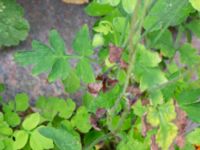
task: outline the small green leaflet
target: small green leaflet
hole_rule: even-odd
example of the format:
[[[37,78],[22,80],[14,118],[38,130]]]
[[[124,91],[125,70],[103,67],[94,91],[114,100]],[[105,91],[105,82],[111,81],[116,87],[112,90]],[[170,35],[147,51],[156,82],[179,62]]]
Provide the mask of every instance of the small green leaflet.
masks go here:
[[[75,93],[80,87],[80,79],[74,70],[71,70],[71,71],[66,79],[64,80],[63,81],[64,86],[66,91],[70,93]]]
[[[29,131],[37,127],[40,122],[40,114],[38,113],[35,113],[31,114],[25,118],[24,122],[23,120],[22,126],[24,129]]]
[[[50,121],[53,121],[56,115],[60,116],[59,117],[67,119],[68,118],[72,115],[75,109],[76,105],[73,101],[74,100],[68,99],[65,102],[65,100],[54,97],[44,98],[46,97],[41,97],[37,100],[36,105],[36,107],[39,109],[41,116]],[[60,109],[61,108],[63,109]]]
[[[17,149],[22,149],[26,144],[28,140],[29,135],[27,134],[29,133],[23,130],[18,130],[16,131],[15,131],[13,135],[15,139],[14,144],[13,145],[14,149],[19,150]]]
[[[0,92],[3,92],[5,89],[5,85],[1,83],[0,84]]]
[[[83,149],[81,148],[81,144],[79,140],[78,141],[77,137],[68,132],[67,131],[67,130],[62,129],[58,129],[51,127],[44,127],[40,129],[39,128],[39,132],[44,136],[53,140],[57,146],[60,150],[79,150]]]
[[[192,21],[186,24],[186,27],[190,30],[191,30],[193,34],[197,36],[199,39],[200,37],[200,27],[199,29],[200,24],[200,20],[198,19],[194,20],[192,20]]]
[[[46,137],[40,134],[42,133],[38,132],[41,131],[39,130],[45,127],[43,126],[41,126],[35,129],[35,130],[31,132],[29,143],[31,148],[34,150],[39,150],[50,149],[54,148],[53,140]]]
[[[196,10],[200,11],[200,1],[198,0],[189,0],[189,1]]]
[[[194,48],[193,48],[191,44],[187,43],[186,43],[179,49],[181,60],[182,62],[190,66],[192,66],[198,63],[200,63],[200,56],[198,55],[198,51]]]
[[[49,37],[49,42],[52,47],[57,53],[61,55],[65,54],[65,42],[64,41],[60,35],[56,30],[52,30],[51,32],[50,30]]]
[[[197,112],[199,112],[200,104],[200,88],[196,89],[188,89],[184,90],[176,96],[176,100],[177,100],[179,105],[183,110],[187,112],[188,117],[195,122],[200,122],[200,114]]]
[[[137,81],[138,80],[140,83],[140,87],[142,91],[144,91],[150,88],[152,88],[158,86],[158,85],[166,82],[167,80],[163,72],[158,68],[158,64],[161,62],[161,58],[159,57],[158,53],[147,50],[144,46],[140,45],[139,45],[136,51],[135,58],[135,62],[133,70],[134,75]]]
[[[3,115],[0,111],[0,119],[1,117],[0,122],[0,135],[7,136],[8,136],[12,135],[13,131],[12,132],[12,128],[10,128],[6,121],[3,120]]]
[[[76,106],[75,102],[71,99],[67,99],[66,101],[62,100],[61,100],[59,104],[61,106],[58,107],[59,115],[62,119],[63,118],[67,119],[71,117],[76,107]],[[60,109],[61,108],[63,109]]]
[[[19,42],[25,40],[28,34],[29,29],[29,25],[27,21],[23,16],[24,16],[23,8],[18,4],[17,4],[16,0],[1,0],[0,3],[0,43],[0,47],[5,46],[10,46],[19,44]]]
[[[172,100],[168,102],[161,105],[157,107],[151,106],[148,108],[147,119],[148,122],[154,127],[156,127],[160,125],[160,124],[164,124],[165,122],[169,122],[175,119],[176,118],[176,114],[174,104],[173,106],[173,102]]]
[[[99,4],[98,2],[94,1],[92,1],[85,9],[85,11],[88,15],[93,16],[103,16],[113,11],[114,8],[108,4]]]
[[[18,93],[15,97],[16,111],[26,111],[29,106],[29,98],[27,94],[23,93],[19,94]]]
[[[120,0],[97,0],[98,3],[103,4],[110,4],[112,6],[117,6],[120,2]]]
[[[15,112],[9,111],[7,112],[5,112],[4,117],[5,121],[12,127],[15,127],[20,124],[21,120],[20,116]]]
[[[82,58],[84,59],[81,59],[78,63],[76,67],[76,71],[78,75],[79,75],[83,82],[88,83],[94,82],[95,80],[95,78],[92,67],[89,60],[86,58]]]
[[[174,55],[175,51],[173,39],[172,34],[169,30],[165,30],[162,34],[155,43],[155,40],[158,36],[160,34],[161,30],[157,31],[155,31],[148,34],[147,36],[148,40],[148,44],[149,44],[151,48],[155,48],[160,50],[163,55],[170,58]]]
[[[154,127],[160,126],[156,135],[156,141],[159,146],[160,147],[164,150],[168,150],[169,147],[172,143],[177,134],[177,127],[172,123],[170,122],[172,121],[176,118],[176,114],[174,105],[172,100],[168,102],[157,106],[150,106],[147,115],[147,121]]]
[[[179,25],[181,23],[186,20],[186,19],[191,12],[193,12],[193,9],[188,0],[160,0],[158,1],[157,1],[148,14],[144,21],[144,27],[145,29],[150,31],[162,29],[164,27]]]
[[[161,125],[156,135],[156,141],[158,145],[158,146],[162,148],[162,150],[169,150],[170,145],[172,144],[177,134],[178,130],[178,129],[175,124],[171,123],[166,123],[163,125]]]
[[[75,52],[81,56],[91,56],[93,53],[92,45],[89,33],[89,30],[87,25],[84,25],[77,33],[74,40],[72,46],[73,44],[73,48]]]
[[[189,133],[186,137],[187,141],[191,144],[196,145],[200,145],[200,128],[196,128],[195,130]]]
[[[133,13],[133,11],[136,5],[137,1],[138,0],[122,0],[122,5],[125,11],[129,14]]]
[[[74,126],[81,132],[83,133],[87,133],[91,128],[92,127],[90,123],[90,116],[86,108],[87,107],[82,106],[80,107],[79,107],[75,115],[72,119],[71,121]]]
[[[62,59],[57,59],[53,66],[48,78],[49,81],[52,82],[56,80],[57,78],[66,79],[67,75],[68,77],[69,72],[71,69],[71,67],[68,61],[67,62],[65,58],[60,58]]]

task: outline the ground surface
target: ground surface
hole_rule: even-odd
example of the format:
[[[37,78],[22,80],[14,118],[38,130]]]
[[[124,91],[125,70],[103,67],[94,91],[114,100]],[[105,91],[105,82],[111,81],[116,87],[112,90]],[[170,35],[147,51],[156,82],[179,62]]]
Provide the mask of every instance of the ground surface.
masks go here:
[[[25,16],[28,20],[31,28],[28,38],[18,46],[16,47],[0,50],[0,83],[4,83],[6,86],[6,92],[3,97],[8,100],[13,98],[15,94],[21,92],[27,92],[34,101],[39,95],[52,96],[60,96],[62,97],[67,95],[63,90],[62,86],[59,81],[50,85],[46,80],[46,75],[41,75],[38,77],[33,77],[30,72],[30,68],[23,68],[15,64],[12,56],[16,51],[24,49],[31,49],[31,41],[34,39],[40,40],[47,43],[47,37],[49,29],[55,28],[59,31],[66,41],[66,45],[70,48],[71,44],[74,34],[83,24],[87,24],[91,27],[94,22],[94,18],[87,16],[84,12],[84,5],[80,6],[76,5],[69,5],[61,2],[61,0],[30,0],[26,1],[22,0],[16,0],[25,8]]]

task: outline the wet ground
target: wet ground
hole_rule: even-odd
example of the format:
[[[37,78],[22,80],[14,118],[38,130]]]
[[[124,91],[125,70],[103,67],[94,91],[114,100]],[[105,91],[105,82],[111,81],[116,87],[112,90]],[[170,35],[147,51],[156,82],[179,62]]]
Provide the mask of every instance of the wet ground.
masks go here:
[[[31,74],[30,68],[23,68],[15,63],[12,56],[15,52],[24,49],[31,49],[31,41],[34,39],[47,43],[47,39],[48,31],[53,28],[57,29],[61,34],[66,41],[66,45],[70,48],[72,40],[76,31],[84,24],[87,24],[91,27],[95,20],[94,18],[88,16],[84,13],[84,9],[85,5],[71,5],[63,3],[61,0],[27,0],[29,1],[21,0],[16,0],[25,8],[25,16],[28,20],[30,24],[30,32],[28,38],[18,46],[0,50],[0,83],[4,83],[6,86],[6,91],[3,97],[8,100],[13,98],[15,94],[21,92],[27,92],[34,101],[38,96],[42,95],[49,96],[59,96],[64,97],[68,94],[64,92],[62,85],[59,81],[53,84],[49,84],[46,80],[46,75],[41,75],[38,77],[33,77]]]

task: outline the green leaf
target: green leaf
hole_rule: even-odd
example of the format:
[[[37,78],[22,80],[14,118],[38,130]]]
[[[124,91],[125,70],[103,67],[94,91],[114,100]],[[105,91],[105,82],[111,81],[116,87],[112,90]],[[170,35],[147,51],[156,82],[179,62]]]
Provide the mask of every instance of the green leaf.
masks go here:
[[[69,120],[64,120],[60,122],[59,129],[61,129],[65,130],[69,133],[76,137],[79,142],[81,140],[81,138],[78,132],[74,130],[74,128]]]
[[[76,67],[76,71],[77,73],[80,77],[84,83],[90,83],[95,81],[95,79],[92,67],[88,59],[84,58],[85,59],[81,59],[78,63]]]
[[[22,149],[26,144],[28,140],[28,133],[26,131],[22,130],[18,130],[16,131],[15,131],[13,135],[15,139],[14,142],[13,147],[14,145],[14,149],[18,150],[16,149]]]
[[[157,67],[160,62],[161,62],[161,58],[159,57],[158,53],[147,50],[144,46],[140,45],[139,45],[136,51],[135,58],[135,64],[133,70],[134,75],[137,81],[138,80],[140,83],[140,87],[142,91],[144,91],[150,88],[153,88],[159,85],[160,84],[165,83],[167,80],[163,72]]]
[[[134,112],[134,114],[140,117],[142,117],[146,111],[146,107],[142,105],[141,99],[140,101],[139,99],[136,103],[136,104],[133,105],[132,108]]]
[[[90,16],[103,16],[109,13],[113,10],[113,7],[107,4],[100,4],[94,1],[93,1],[90,3],[89,4],[85,9],[85,12]]]
[[[161,125],[156,135],[156,141],[158,145],[158,146],[162,148],[162,150],[169,150],[170,145],[172,144],[177,134],[178,130],[178,129],[175,124],[171,123],[166,123],[168,124]]]
[[[19,94],[18,93],[15,97],[16,111],[26,111],[29,106],[29,98],[27,94],[23,93]]]
[[[137,64],[147,67],[154,67],[158,66],[158,65],[161,61],[161,59],[158,53],[156,52],[150,51],[152,50],[147,50],[143,45],[139,45],[136,52],[135,61]]]
[[[71,67],[68,61],[65,60],[67,59],[62,58],[61,59],[57,59],[54,64],[50,73],[48,77],[49,82],[52,82],[59,78],[63,80],[67,78],[68,75],[70,70],[71,70]]]
[[[117,150],[136,150],[134,149],[141,150],[148,150],[150,149],[149,144],[151,143],[147,143],[143,141],[136,139],[132,136],[130,135],[131,134],[127,135],[121,140],[117,146]],[[133,132],[132,129],[131,131]]]
[[[104,45],[104,39],[102,34],[100,33],[98,33],[93,36],[92,44],[93,48],[96,48]]]
[[[41,126],[37,128],[31,133],[30,139],[29,143],[30,141],[30,145],[33,150],[37,150],[52,149],[54,147],[53,140],[50,139],[44,136],[39,133],[39,130],[44,128],[45,127]]]
[[[154,90],[150,92],[149,93],[149,97],[151,104],[153,104],[155,106],[159,104],[162,104],[163,102],[163,95],[161,91],[159,90]]]
[[[15,127],[20,124],[21,120],[18,114],[15,112],[7,111],[9,112],[5,112],[4,117],[5,121],[12,127]]]
[[[186,137],[187,140],[190,144],[195,145],[200,145],[200,128],[196,128],[195,130],[189,133]]]
[[[191,44],[187,43],[186,43],[179,49],[181,60],[182,62],[190,66],[192,66],[200,62],[200,57],[198,55],[198,51],[194,48],[193,48]]]
[[[5,146],[2,140],[0,142],[0,150],[4,150]]]
[[[147,116],[147,120],[151,125],[155,127],[161,124],[164,124],[165,122],[169,122],[175,119],[176,118],[176,114],[173,102],[172,100],[168,102],[163,104],[156,107],[149,107]]]
[[[189,0],[189,1],[196,10],[200,11],[200,1],[198,0]]]
[[[108,33],[113,33],[113,26],[111,22],[110,21],[102,20],[104,21],[100,21],[98,25],[98,26],[93,27],[93,30],[96,32],[100,33],[104,35],[108,35]]]
[[[68,99],[65,101],[61,101],[60,106],[59,108],[63,108],[59,110],[59,115],[61,118],[65,118],[66,119],[70,118],[74,111],[76,107],[76,105],[72,99]]]
[[[22,124],[22,125],[24,129],[29,131],[37,127],[40,122],[40,114],[38,113],[34,113],[26,117]]]
[[[83,133],[87,133],[91,128],[92,127],[90,123],[90,116],[87,110],[84,106],[80,106],[82,107],[79,107],[75,115],[72,119],[72,121],[71,119],[72,123],[79,131]]]
[[[0,84],[0,92],[3,92],[5,89],[5,85],[1,83]]]
[[[64,79],[68,76],[68,72],[70,72],[70,65],[64,51],[65,51],[64,43],[60,36],[59,35],[55,30],[51,31],[50,32],[49,39],[51,46],[51,47],[48,46],[37,41],[33,41],[32,44],[32,49],[31,51],[27,51],[21,52],[16,53],[15,58],[16,62],[24,66],[29,65],[33,65],[32,73],[36,75],[40,74],[44,72],[50,71],[50,73],[48,79],[52,82],[59,78]]]
[[[81,148],[81,144],[79,140],[78,140],[76,136],[73,135],[65,130],[61,129],[57,129],[52,127],[44,127],[39,130],[40,133],[46,137],[52,139],[56,145],[60,150],[79,150],[83,149]]]
[[[114,104],[119,95],[122,91],[120,90],[122,90],[119,85],[114,85],[116,86],[105,93],[101,92],[103,93],[100,93],[98,97],[96,97],[96,99],[94,101],[95,107],[93,109],[104,108],[108,109],[112,107],[113,107]],[[121,107],[120,105],[119,108]]]
[[[138,0],[122,0],[122,5],[125,11],[129,14],[133,13],[133,11],[136,5],[137,1]]]
[[[153,88],[160,85],[161,84],[167,82],[167,80],[163,72],[161,71],[157,68],[146,68],[143,73],[140,79],[140,87],[142,91],[147,90],[145,89]]]
[[[5,149],[2,150],[13,150],[14,149],[13,144],[13,140],[10,138],[4,138],[3,140],[5,148]]]
[[[187,112],[188,117],[195,122],[200,122],[200,114],[197,112],[199,112],[200,102],[200,89],[187,89],[182,91],[176,96],[176,100],[177,100],[179,105],[183,110]]]
[[[157,1],[148,14],[144,21],[144,25],[145,29],[150,31],[162,29],[164,27],[179,25],[181,23],[186,20],[186,19],[191,12],[193,12],[193,9],[189,3],[189,1],[187,0],[160,0],[158,1]]]
[[[54,97],[44,98],[46,97],[41,97],[37,100],[36,105],[36,106],[39,110],[41,115],[46,119],[50,121],[53,121],[54,117],[59,113],[60,109],[60,105],[62,105],[64,101],[65,100]]]
[[[67,78],[64,80],[63,81],[64,86],[66,91],[70,93],[75,93],[80,87],[80,80],[76,73],[74,73],[76,72],[72,70],[69,74]]]
[[[58,52],[58,53],[62,55],[63,54],[65,54],[65,49],[66,51],[65,47],[65,43],[61,36],[60,35],[56,30],[51,30],[49,34],[49,42],[54,50]]]
[[[148,41],[151,48],[155,48],[160,50],[163,56],[169,57],[170,58],[174,55],[175,51],[173,39],[172,34],[169,30],[165,30],[162,34],[158,39],[156,43],[154,43],[156,39],[159,35],[161,31],[159,30],[160,31],[156,31],[149,33],[147,37],[148,37]]]
[[[16,0],[1,0],[0,5],[0,16],[1,20],[0,21],[0,47],[5,46],[7,46],[18,45],[20,41],[21,41],[25,40],[28,34],[29,29],[29,25],[27,21],[23,16],[24,16],[23,8],[18,4],[17,4]]]
[[[200,27],[199,29],[200,24],[200,20],[199,19],[197,20],[198,19],[193,19],[192,21],[186,24],[186,27],[191,30],[193,34],[197,36],[199,39],[200,37]]]
[[[87,94],[86,92],[84,96],[83,97],[83,104],[87,109],[88,112],[92,112],[95,113],[96,111],[95,99],[94,96],[91,95],[91,94],[87,92]]]
[[[1,122],[0,120],[0,135],[3,135],[8,136],[12,135],[13,131],[12,132],[12,128],[10,128],[8,124],[6,123],[8,122],[6,122],[2,120]]]
[[[117,75],[117,79],[122,86],[125,82],[127,73],[126,75],[126,72],[123,70],[119,70]]]
[[[86,135],[85,133],[84,140],[84,145],[87,145],[85,146],[86,148],[88,144],[89,145],[96,140],[101,137],[105,135],[103,132],[99,131],[92,131],[88,132]]]
[[[78,32],[75,37],[73,41],[73,50],[78,54],[82,56],[91,56],[93,53],[92,45],[89,33],[89,30],[87,25],[84,25]]]
[[[110,1],[110,5],[113,6],[117,6],[120,2],[120,0],[108,0]]]

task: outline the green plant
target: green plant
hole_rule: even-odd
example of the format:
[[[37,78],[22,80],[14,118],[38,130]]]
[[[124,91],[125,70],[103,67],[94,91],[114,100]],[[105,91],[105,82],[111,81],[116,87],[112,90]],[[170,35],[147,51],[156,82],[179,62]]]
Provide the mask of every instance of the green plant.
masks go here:
[[[56,80],[61,80],[65,87],[66,91],[72,94],[78,92],[82,91],[82,105],[76,108],[76,104],[69,98],[65,100],[58,98],[48,97],[40,97],[33,106],[28,106],[28,97],[24,94],[18,94],[14,101],[2,102],[2,107],[1,122],[3,129],[0,133],[2,136],[0,144],[3,148],[14,145],[14,149],[46,149],[79,150],[106,149],[129,150],[136,149],[140,150],[159,149],[167,150],[171,147],[184,150],[195,149],[194,145],[198,146],[199,128],[193,129],[191,132],[185,131],[188,119],[193,122],[200,123],[199,109],[200,87],[199,81],[200,65],[200,59],[197,49],[193,47],[191,41],[193,31],[197,38],[200,34],[198,27],[200,17],[198,1],[178,0],[162,0],[158,1],[148,0],[94,0],[84,9],[88,14],[101,17],[93,27],[94,35],[91,41],[88,28],[86,24],[80,29],[76,35],[72,45],[73,49],[73,53],[68,54],[63,40],[56,30],[49,31],[49,45],[37,41],[33,41],[31,50],[16,53],[15,58],[16,62],[24,66],[29,65],[33,65],[32,72],[37,75],[41,73],[48,72],[48,81],[53,82]],[[102,70],[98,75],[92,68],[93,64],[97,64]],[[185,35],[187,39],[185,43],[180,42]],[[5,116],[12,116],[12,119]]]
[[[18,4],[17,4],[16,0],[1,0],[0,3],[0,43],[0,47],[5,46],[9,46],[18,45],[20,41],[23,41],[27,37],[29,29],[29,25],[26,19],[23,18],[24,14],[23,8]]]

